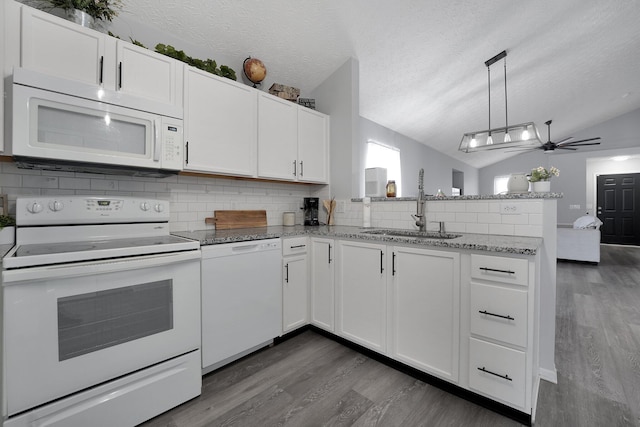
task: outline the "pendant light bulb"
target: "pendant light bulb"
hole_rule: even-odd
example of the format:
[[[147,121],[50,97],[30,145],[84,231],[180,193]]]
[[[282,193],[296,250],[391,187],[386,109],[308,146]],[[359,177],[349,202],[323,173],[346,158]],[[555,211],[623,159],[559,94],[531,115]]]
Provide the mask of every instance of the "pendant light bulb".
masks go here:
[[[469,147],[474,148],[477,146],[477,141],[475,137],[475,135],[473,135],[471,140],[469,144]]]
[[[493,140],[491,134],[489,134],[486,144],[487,145],[493,145]]]
[[[528,140],[530,136],[528,129],[525,129],[522,133],[522,139],[524,140]]]
[[[508,134],[508,130],[505,134],[504,138],[504,142],[506,143],[511,142],[511,138],[509,132]]]

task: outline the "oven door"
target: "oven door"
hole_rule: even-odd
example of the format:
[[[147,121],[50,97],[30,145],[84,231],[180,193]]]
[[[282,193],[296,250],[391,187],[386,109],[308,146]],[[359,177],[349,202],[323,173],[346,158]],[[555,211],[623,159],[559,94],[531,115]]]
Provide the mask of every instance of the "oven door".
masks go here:
[[[4,339],[6,398],[9,416],[84,389],[200,348],[200,250],[172,254],[145,256],[113,260],[27,268],[3,271],[4,313]]]

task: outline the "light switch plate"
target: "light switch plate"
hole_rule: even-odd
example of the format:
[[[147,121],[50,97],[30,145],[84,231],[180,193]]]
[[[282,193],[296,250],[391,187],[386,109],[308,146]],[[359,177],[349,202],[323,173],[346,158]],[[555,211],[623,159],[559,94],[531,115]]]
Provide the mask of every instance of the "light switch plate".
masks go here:
[[[570,206],[569,204],[569,209],[573,210],[577,210],[581,209],[581,205],[577,204],[571,204]]]

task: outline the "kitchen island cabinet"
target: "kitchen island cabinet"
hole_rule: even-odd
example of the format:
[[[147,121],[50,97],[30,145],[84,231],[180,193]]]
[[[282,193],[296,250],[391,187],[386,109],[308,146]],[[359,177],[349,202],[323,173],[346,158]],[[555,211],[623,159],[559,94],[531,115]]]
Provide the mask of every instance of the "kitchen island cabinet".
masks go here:
[[[20,46],[20,63],[14,65],[48,75],[115,91],[154,102],[170,105],[182,111],[182,80],[183,64],[174,59],[74,23],[22,4],[20,16],[21,23]]]
[[[185,67],[185,160],[184,169],[188,171],[204,172],[251,177],[256,177],[257,125],[257,94],[254,89],[231,80],[219,77],[191,67]]]
[[[377,244],[349,241],[338,241],[337,248],[337,270],[336,285],[337,325],[336,333],[340,336],[383,354],[387,352],[386,339],[387,305],[387,277],[385,269],[385,262],[386,246]]]
[[[390,313],[392,319],[391,324],[392,357],[411,366],[452,382],[458,382],[459,346],[460,290],[460,254],[455,252],[439,251],[418,248],[394,246],[392,250],[391,284],[392,294]]]

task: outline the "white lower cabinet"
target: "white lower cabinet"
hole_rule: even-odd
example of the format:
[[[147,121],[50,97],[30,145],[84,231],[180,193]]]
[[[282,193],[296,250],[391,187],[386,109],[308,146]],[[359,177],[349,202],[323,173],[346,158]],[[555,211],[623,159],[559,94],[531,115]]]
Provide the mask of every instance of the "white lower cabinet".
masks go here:
[[[391,356],[396,359],[416,368],[453,382],[458,382],[459,368],[460,270],[460,257],[459,253],[402,247],[394,247],[392,253],[392,304],[390,310],[392,318],[392,347]]]
[[[349,241],[339,241],[337,251],[337,273],[336,280],[337,302],[337,334],[356,343],[381,353],[386,353],[387,287],[387,278],[385,268],[385,262],[386,246],[382,245]]]
[[[537,305],[536,261],[533,257],[499,256],[471,253],[469,259],[469,266],[467,287],[469,312],[468,359],[468,385],[471,390],[531,415],[535,414],[535,393],[538,381],[536,322],[538,318],[536,309]]]
[[[283,317],[283,333],[287,333],[305,325],[308,323],[308,279],[307,256],[307,247],[308,239],[305,237],[296,237],[283,240]]]
[[[390,246],[368,242],[310,237],[310,264],[309,323],[416,369],[444,380],[534,417],[539,376],[537,357],[538,346],[537,327],[538,319],[539,257],[507,254],[498,256],[485,251],[478,253],[468,250],[432,249],[416,246]],[[299,313],[284,324],[298,325],[303,316]],[[285,319],[288,305],[296,306],[285,298]],[[295,299],[302,300],[302,294],[295,294]]]
[[[470,338],[469,377],[469,385],[471,389],[496,398],[520,408],[525,408],[526,370],[526,357],[525,352],[474,338]]]
[[[335,241],[331,239],[317,238],[311,238],[311,250],[310,283],[311,287],[310,304],[310,320],[313,325],[334,333],[335,326]]]

